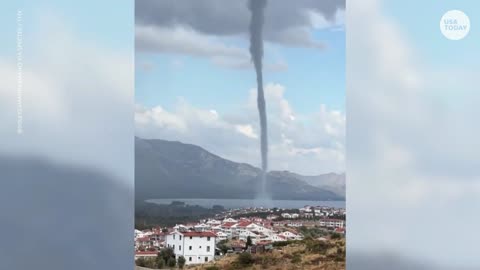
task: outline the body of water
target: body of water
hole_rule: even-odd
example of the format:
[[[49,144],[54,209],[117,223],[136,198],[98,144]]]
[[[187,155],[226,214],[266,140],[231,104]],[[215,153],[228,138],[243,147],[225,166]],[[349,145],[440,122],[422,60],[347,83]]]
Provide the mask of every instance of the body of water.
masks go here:
[[[271,208],[275,207],[280,208],[299,208],[303,207],[307,205],[312,206],[322,206],[340,208],[345,208],[345,201],[319,201],[297,200],[265,200],[243,199],[193,199],[180,198],[176,199],[150,199],[145,201],[160,204],[169,204],[174,201],[179,201],[184,202],[189,205],[198,205],[203,207],[210,208],[215,205],[220,205],[226,208],[236,208],[259,207],[266,207]]]

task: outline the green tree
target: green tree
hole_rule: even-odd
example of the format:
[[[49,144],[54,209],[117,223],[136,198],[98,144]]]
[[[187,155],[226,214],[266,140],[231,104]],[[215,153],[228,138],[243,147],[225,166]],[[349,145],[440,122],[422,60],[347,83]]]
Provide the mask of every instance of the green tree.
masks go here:
[[[178,266],[180,269],[184,269],[183,268],[186,262],[186,258],[185,260],[184,256],[180,256],[178,259]]]
[[[247,247],[252,246],[252,241],[250,236],[248,236],[247,239],[246,244],[246,248],[249,248]]]
[[[167,262],[168,267],[174,267],[176,266],[176,262],[175,258],[170,257]]]
[[[136,265],[142,267],[146,267],[146,261],[144,257],[141,257],[139,258],[135,261]]]
[[[340,239],[341,237],[342,236],[338,233],[334,233],[331,235],[331,239]]]
[[[165,268],[165,260],[162,258],[157,257],[156,263],[156,267],[159,269],[161,269]]]
[[[227,240],[223,240],[217,243],[217,248],[219,248],[223,254],[226,254],[231,247],[228,245],[227,244]]]
[[[155,261],[156,263],[157,268],[163,268],[167,265],[168,265],[169,260],[173,258],[174,262],[175,260],[175,256],[174,252],[172,248],[163,248],[157,255],[157,257]]]
[[[152,258],[146,258],[142,257],[136,260],[136,265],[141,267],[152,268],[156,268],[157,266],[156,260]]]

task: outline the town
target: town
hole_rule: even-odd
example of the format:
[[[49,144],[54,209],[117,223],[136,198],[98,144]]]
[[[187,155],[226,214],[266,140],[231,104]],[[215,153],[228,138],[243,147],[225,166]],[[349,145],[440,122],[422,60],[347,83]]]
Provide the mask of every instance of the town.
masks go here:
[[[345,209],[319,206],[306,206],[299,209],[260,208],[242,208],[225,210],[212,217],[184,224],[177,224],[171,227],[156,226],[152,228],[143,230],[135,230],[135,258],[137,265],[153,268],[170,267],[177,265],[181,268],[185,265],[199,265],[207,263],[211,263],[231,254],[267,252],[277,246],[309,238],[315,241],[326,241],[332,237],[343,238],[346,230],[346,225],[345,221],[346,213]],[[165,261],[158,260],[158,256],[165,256]]]

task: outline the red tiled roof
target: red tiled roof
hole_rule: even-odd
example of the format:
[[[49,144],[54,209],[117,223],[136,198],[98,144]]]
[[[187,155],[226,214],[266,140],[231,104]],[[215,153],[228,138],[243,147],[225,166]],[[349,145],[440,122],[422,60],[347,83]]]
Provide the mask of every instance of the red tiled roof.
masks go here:
[[[240,227],[245,227],[253,223],[254,222],[248,221],[240,221],[237,226]]]
[[[154,255],[158,254],[158,251],[136,251],[135,254],[138,255]]]
[[[228,227],[227,228],[231,227],[236,224],[238,223],[235,222],[228,222],[224,223],[220,226],[224,227]]]
[[[135,241],[143,242],[150,241],[150,238],[148,237],[144,237],[140,238],[136,238],[138,239]]]
[[[184,232],[182,233],[184,236],[193,237],[216,237],[216,234],[213,232]]]

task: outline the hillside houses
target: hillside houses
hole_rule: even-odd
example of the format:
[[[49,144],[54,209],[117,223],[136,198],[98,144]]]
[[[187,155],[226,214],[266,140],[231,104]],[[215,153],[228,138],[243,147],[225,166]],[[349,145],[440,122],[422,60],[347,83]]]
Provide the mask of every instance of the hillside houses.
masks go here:
[[[301,219],[302,218],[311,218],[316,217],[329,218],[343,216],[347,215],[345,209],[334,208],[330,207],[312,206],[306,206],[304,207],[299,209]]]
[[[341,211],[324,208],[306,206],[300,209],[289,212],[284,210],[276,215],[263,215],[264,218],[258,217],[248,217],[236,218],[228,217],[205,219],[196,223],[178,224],[170,228],[154,228],[150,230],[135,230],[135,246],[136,254],[134,258],[151,257],[164,247],[173,249],[176,260],[182,255],[186,260],[186,264],[200,264],[214,260],[215,255],[221,255],[217,243],[228,241],[231,250],[241,252],[245,247],[249,237],[255,248],[268,245],[274,242],[302,240],[301,227],[311,228],[316,227],[323,227],[327,230],[334,231],[341,234],[345,233],[345,220],[333,218],[342,215]],[[323,216],[319,218],[302,218],[302,215],[309,214],[315,215],[317,209]]]
[[[280,215],[284,218],[291,219],[295,219],[300,217],[301,216],[297,213],[283,213]]]
[[[135,246],[136,250],[145,250],[149,248],[158,248],[162,247],[166,237],[167,233],[161,232],[163,231],[159,228],[155,228],[151,230],[139,231],[140,230],[135,230]]]

